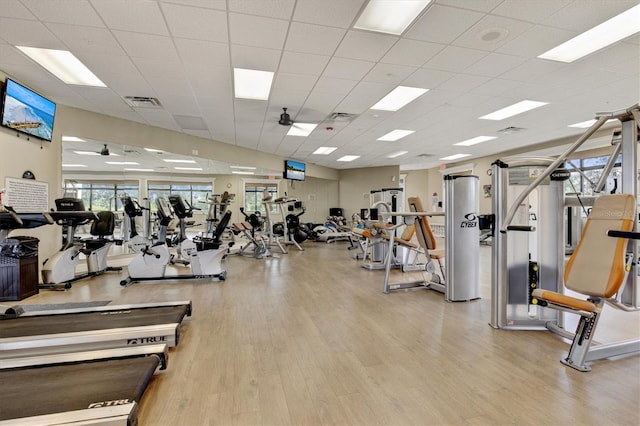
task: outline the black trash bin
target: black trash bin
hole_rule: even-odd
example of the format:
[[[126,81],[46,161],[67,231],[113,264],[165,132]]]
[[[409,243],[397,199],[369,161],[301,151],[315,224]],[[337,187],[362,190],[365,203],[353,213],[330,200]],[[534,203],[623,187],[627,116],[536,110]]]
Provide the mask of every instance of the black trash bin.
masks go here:
[[[12,301],[21,300],[38,293],[39,284],[38,267],[38,245],[39,241],[36,237],[22,236],[13,236],[0,243],[0,301]]]

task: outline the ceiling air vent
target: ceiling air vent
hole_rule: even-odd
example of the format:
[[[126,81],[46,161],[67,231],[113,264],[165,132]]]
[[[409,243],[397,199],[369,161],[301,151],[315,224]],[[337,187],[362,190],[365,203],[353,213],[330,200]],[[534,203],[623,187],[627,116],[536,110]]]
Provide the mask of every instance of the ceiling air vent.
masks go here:
[[[339,112],[335,112],[331,114],[330,113],[329,120],[332,120],[336,122],[349,122],[356,118],[356,114],[345,113]]]
[[[122,99],[124,99],[126,103],[132,107],[139,108],[161,108],[162,106],[160,102],[157,98],[151,97],[130,96],[126,96]]]
[[[526,129],[518,127],[511,126],[498,130],[497,133],[503,134],[508,134],[506,135],[517,133],[526,130]]]

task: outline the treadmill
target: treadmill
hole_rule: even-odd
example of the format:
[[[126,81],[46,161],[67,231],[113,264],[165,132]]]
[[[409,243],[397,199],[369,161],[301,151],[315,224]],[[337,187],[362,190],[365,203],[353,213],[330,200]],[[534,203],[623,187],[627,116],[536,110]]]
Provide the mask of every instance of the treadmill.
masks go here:
[[[18,358],[0,361],[0,380],[4,392],[0,400],[0,425],[7,426],[13,425],[108,424],[137,425],[137,405],[155,372],[167,368],[167,345],[149,345],[98,351],[60,354],[51,356]]]
[[[34,311],[25,311],[19,307],[10,308],[0,315],[0,359],[65,352],[95,350],[156,344],[165,344],[171,347],[177,346],[179,340],[180,326],[185,316],[191,316],[192,306],[190,301],[172,301],[135,304]]]

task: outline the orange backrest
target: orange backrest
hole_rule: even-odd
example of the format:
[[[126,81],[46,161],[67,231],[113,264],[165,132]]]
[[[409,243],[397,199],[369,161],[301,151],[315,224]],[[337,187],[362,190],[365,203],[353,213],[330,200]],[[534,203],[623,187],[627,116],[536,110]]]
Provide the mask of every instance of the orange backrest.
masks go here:
[[[429,224],[427,216],[421,216],[416,218],[415,225],[415,230],[417,238],[421,246],[426,250],[432,250],[436,249],[436,239]],[[410,211],[415,212],[425,212],[420,197],[409,197],[408,202]]]

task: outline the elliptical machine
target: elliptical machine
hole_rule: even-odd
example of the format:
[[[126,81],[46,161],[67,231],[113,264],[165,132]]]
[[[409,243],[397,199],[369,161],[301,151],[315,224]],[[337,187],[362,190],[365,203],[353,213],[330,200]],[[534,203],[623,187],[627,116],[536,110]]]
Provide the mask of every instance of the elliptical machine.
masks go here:
[[[149,245],[148,237],[138,234],[136,227],[136,217],[143,216],[143,212],[148,209],[141,206],[138,201],[129,196],[123,196],[121,200],[126,217],[127,215],[128,221],[129,233],[127,242],[125,233],[123,231],[123,236],[131,252],[136,253],[140,253],[143,248]]]
[[[193,247],[188,249],[183,244],[182,251],[183,255],[188,259],[187,265],[190,266],[192,274],[188,275],[166,275],[166,269],[172,258],[166,243],[167,228],[174,216],[169,202],[163,198],[156,199],[157,213],[160,225],[157,242],[150,246],[145,247],[130,263],[128,267],[128,278],[119,282],[123,287],[132,283],[144,281],[178,280],[212,278],[222,281],[226,279],[227,271],[220,265],[231,245],[222,243],[220,238],[229,223],[231,216],[231,211],[226,211],[213,232],[214,237],[193,237]],[[181,196],[178,201],[182,202]]]
[[[41,273],[43,282],[40,286],[41,289],[56,289],[61,287],[69,289],[74,281],[98,275],[108,271],[121,271],[122,267],[108,267],[107,262],[108,251],[115,241],[105,237],[112,236],[115,228],[115,217],[112,211],[104,211],[96,213],[90,211],[86,211],[82,200],[73,198],[63,198],[55,200],[57,210],[48,213],[55,223],[66,228],[66,237],[63,245],[57,253],[44,261]],[[76,227],[91,223],[91,235],[98,238],[80,240],[75,238]],[[76,275],[75,271],[80,259],[80,254],[84,254],[86,258],[87,272]]]

